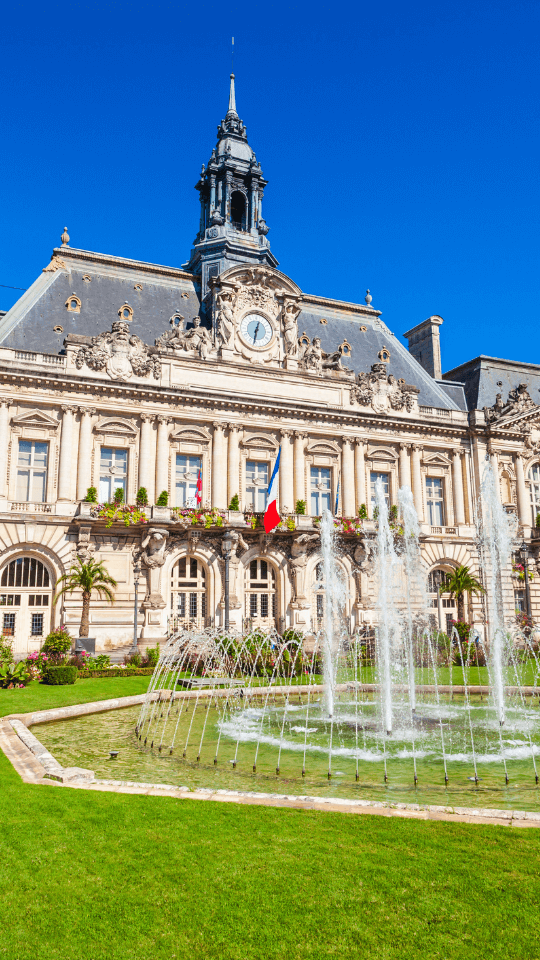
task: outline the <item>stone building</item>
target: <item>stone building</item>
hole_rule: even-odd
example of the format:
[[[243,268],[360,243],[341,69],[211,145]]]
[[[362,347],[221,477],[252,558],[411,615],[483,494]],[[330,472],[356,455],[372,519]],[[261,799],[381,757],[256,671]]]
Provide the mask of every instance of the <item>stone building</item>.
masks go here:
[[[90,627],[100,649],[121,648],[133,635],[134,563],[142,562],[144,588],[140,594],[138,630],[142,645],[162,641],[178,624],[219,625],[224,623],[223,552],[230,548],[230,620],[238,628],[254,625],[316,629],[323,613],[315,519],[327,507],[340,518],[354,518],[365,504],[368,516],[357,532],[340,535],[340,565],[348,584],[347,623],[351,630],[375,622],[372,550],[374,484],[380,476],[392,505],[402,484],[411,485],[419,517],[429,603],[441,628],[457,613],[454,603],[437,592],[443,573],[464,562],[479,576],[474,510],[486,454],[497,469],[501,502],[517,515],[534,563],[536,514],[540,509],[540,367],[481,357],[442,375],[439,333],[442,317],[431,316],[407,332],[408,351],[385,324],[368,291],[363,303],[344,302],[305,292],[280,269],[271,250],[261,204],[266,182],[237,111],[232,76],[229,108],[218,129],[217,143],[196,185],[200,198],[200,225],[189,260],[180,267],[169,267],[76,249],[65,231],[47,266],[11,310],[0,316],[0,601],[3,633],[14,635],[18,657],[38,648],[50,627],[61,620],[76,634],[81,610],[77,595],[53,606],[54,581],[79,557],[101,559],[118,582],[115,605],[93,601]],[[147,490],[146,523],[108,523],[94,504],[84,501],[89,487],[97,488],[99,503],[109,502],[120,488],[127,504],[134,505],[139,487]],[[278,506],[285,523],[268,536],[260,525],[270,473],[281,447]],[[507,614],[526,603],[523,584],[508,573]],[[481,599],[475,599],[466,614],[482,629],[487,616]],[[199,475],[202,480],[202,524],[191,517]],[[155,506],[162,491],[168,492],[168,506]],[[539,601],[532,581],[533,613]]]

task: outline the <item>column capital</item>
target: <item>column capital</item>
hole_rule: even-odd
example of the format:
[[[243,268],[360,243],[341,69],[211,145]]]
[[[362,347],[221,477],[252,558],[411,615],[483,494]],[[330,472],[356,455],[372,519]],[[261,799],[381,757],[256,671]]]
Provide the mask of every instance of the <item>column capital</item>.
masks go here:
[[[355,442],[355,438],[350,436],[343,436],[342,439],[342,443],[344,444],[348,444],[352,447],[353,446]]]
[[[294,433],[294,439],[297,440],[295,439],[301,440],[306,438],[307,437],[307,433],[301,431],[295,430]]]
[[[283,428],[281,429],[280,430],[280,434],[283,439],[285,437],[290,438],[293,434],[293,429]]]
[[[88,407],[80,406],[79,405],[78,410],[81,414],[82,415],[92,416],[96,414],[97,412],[97,408],[93,407]]]
[[[141,421],[146,422],[154,422],[156,418],[156,415],[143,412],[140,416]]]
[[[9,407],[9,406],[12,402],[13,401],[7,398],[1,397],[0,398],[0,407]]]
[[[67,405],[61,405],[61,409],[64,414],[66,413],[75,414],[79,408],[75,405],[65,404]]]
[[[217,421],[213,421],[213,426],[215,431],[219,430],[223,432],[225,431],[227,424]]]
[[[356,446],[358,447],[362,447],[365,449],[366,444],[366,440],[362,439],[364,438],[355,437],[353,441]]]
[[[417,453],[422,454],[423,452],[423,446],[417,443],[413,443],[412,445],[412,449],[414,453]]]
[[[522,462],[526,459],[526,455],[524,451],[516,451],[514,455],[517,458],[515,459]],[[489,451],[490,453],[493,451]]]
[[[229,423],[225,425],[232,432],[239,432],[243,430],[243,425],[236,423]]]
[[[159,414],[158,416],[157,414],[157,419],[160,424],[168,424],[172,421],[172,417],[164,414]]]
[[[408,452],[411,448],[411,443],[401,442],[399,444],[399,450],[402,452]]]

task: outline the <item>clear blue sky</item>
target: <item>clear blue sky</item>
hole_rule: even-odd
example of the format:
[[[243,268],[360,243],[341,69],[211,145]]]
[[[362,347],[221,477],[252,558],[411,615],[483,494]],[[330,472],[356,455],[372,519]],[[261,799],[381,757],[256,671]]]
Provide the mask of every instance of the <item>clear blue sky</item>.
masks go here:
[[[361,302],[368,286],[385,321],[397,335],[433,313],[442,315],[443,370],[481,353],[540,363],[539,318],[538,144],[540,4],[536,2],[356,2],[349,4],[291,3],[75,3],[3,6],[0,90],[2,140],[0,190],[0,283],[27,287],[41,271],[66,224],[75,247],[179,266],[188,256],[200,215],[194,184],[215,143],[216,126],[226,111],[231,37],[234,33],[238,109],[269,183],[263,205],[274,255],[304,291]],[[8,308],[19,295],[0,286],[0,308]]]

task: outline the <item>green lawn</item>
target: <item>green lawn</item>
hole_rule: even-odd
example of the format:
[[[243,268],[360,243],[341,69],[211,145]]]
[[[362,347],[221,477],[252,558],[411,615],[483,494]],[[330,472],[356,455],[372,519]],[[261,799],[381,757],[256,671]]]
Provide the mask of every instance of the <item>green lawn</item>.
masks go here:
[[[76,684],[63,686],[50,686],[33,681],[25,689],[0,690],[0,717],[16,713],[26,713],[46,709],[140,694],[146,691],[152,676],[136,676],[127,678],[111,678],[77,679]]]
[[[0,959],[13,960],[184,960],[318,960],[322,958],[400,958],[533,960],[540,957],[538,938],[540,831],[404,820],[99,793],[23,784],[4,756],[0,755]],[[73,687],[49,688],[35,684],[24,690],[0,693],[4,713],[143,691],[148,677],[121,680],[83,680]]]

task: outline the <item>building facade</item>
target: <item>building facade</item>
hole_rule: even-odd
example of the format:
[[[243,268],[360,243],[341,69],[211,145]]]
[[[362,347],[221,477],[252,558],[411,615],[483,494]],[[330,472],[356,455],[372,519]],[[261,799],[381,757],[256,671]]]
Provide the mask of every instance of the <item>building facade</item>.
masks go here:
[[[142,563],[144,583],[137,616],[141,645],[155,644],[180,625],[219,626],[224,624],[224,551],[230,552],[230,622],[237,630],[258,625],[309,632],[320,625],[324,610],[316,520],[327,507],[339,518],[340,567],[348,585],[347,626],[351,631],[376,622],[372,538],[375,482],[380,477],[391,506],[403,484],[411,487],[419,520],[428,599],[435,622],[444,630],[457,611],[452,599],[437,592],[445,573],[463,563],[480,577],[475,516],[486,456],[496,468],[500,501],[515,516],[536,571],[536,516],[540,509],[540,367],[481,357],[442,375],[439,334],[442,318],[434,315],[407,332],[408,351],[383,322],[368,290],[364,303],[349,303],[306,293],[280,269],[271,250],[261,204],[266,181],[236,109],[233,77],[228,112],[218,128],[218,141],[196,185],[202,213],[191,256],[181,268],[160,266],[73,248],[66,230],[48,265],[12,309],[0,316],[0,628],[14,637],[18,657],[38,648],[48,631],[62,620],[75,635],[82,613],[77,595],[53,605],[54,585],[78,557],[101,559],[118,583],[115,605],[92,601],[91,628],[99,649],[114,650],[129,644],[133,635],[134,563]],[[149,494],[143,523],[110,522],[96,504],[85,500],[92,486],[101,505],[119,496],[133,506],[141,487]],[[260,524],[271,472],[281,448],[278,505],[284,523],[268,536]],[[509,570],[505,592],[507,616],[528,602],[523,585]],[[484,631],[487,615],[482,598],[472,599],[466,617]],[[540,601],[533,579],[530,600],[533,616]],[[200,509],[195,498],[199,479],[202,485]],[[155,504],[166,491],[168,506]]]

